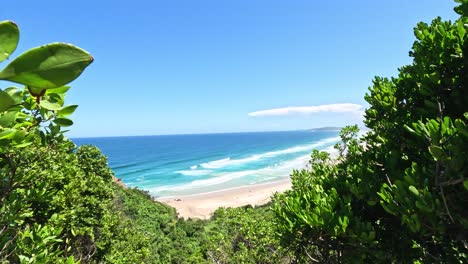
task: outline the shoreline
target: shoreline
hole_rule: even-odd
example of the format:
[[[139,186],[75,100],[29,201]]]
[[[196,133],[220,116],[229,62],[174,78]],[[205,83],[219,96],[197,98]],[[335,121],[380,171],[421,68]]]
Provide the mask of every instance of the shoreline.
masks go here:
[[[153,196],[155,200],[167,200],[179,198],[188,198],[196,196],[201,196],[218,193],[239,189],[251,187],[260,187],[264,185],[274,185],[289,181],[290,181],[290,177],[282,179],[271,181],[264,182],[260,183],[256,183],[248,185],[244,185],[232,187],[228,187],[228,188],[210,191],[207,191],[202,193],[190,194],[186,194],[167,196]]]
[[[190,218],[205,219],[209,219],[217,208],[222,207],[239,207],[247,205],[257,206],[265,204],[271,201],[271,196],[277,192],[283,192],[291,188],[291,179],[289,178],[284,180],[258,184],[247,186],[243,186],[200,194],[179,196],[165,197],[157,198],[154,200],[168,205],[176,209],[179,217],[186,219]]]

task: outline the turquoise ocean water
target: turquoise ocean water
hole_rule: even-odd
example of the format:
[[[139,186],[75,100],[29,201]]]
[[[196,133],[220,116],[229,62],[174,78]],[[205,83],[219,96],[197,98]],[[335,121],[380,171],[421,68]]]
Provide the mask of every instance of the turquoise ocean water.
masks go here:
[[[108,161],[116,176],[129,186],[149,191],[153,195],[159,197],[165,197],[197,194],[248,185],[264,183],[287,179],[293,169],[299,169],[307,165],[312,149],[329,150],[339,139],[337,130],[319,131],[307,131],[266,132],[213,134],[150,136],[93,138],[76,138],[72,140],[78,145],[90,144],[95,145],[108,157]]]

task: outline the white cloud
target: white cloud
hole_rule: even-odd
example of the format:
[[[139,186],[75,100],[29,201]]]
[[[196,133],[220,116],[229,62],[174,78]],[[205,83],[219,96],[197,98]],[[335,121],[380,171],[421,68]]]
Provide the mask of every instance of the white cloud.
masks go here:
[[[332,104],[313,106],[308,106],[288,107],[271,109],[252,112],[247,115],[255,117],[262,116],[283,116],[301,114],[310,114],[322,112],[347,113],[359,114],[363,112],[363,106],[358,104],[344,103],[342,104]]]

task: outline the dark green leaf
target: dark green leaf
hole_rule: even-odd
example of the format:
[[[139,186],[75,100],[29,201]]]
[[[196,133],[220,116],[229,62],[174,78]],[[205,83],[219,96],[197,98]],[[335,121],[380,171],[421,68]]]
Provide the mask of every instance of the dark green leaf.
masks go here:
[[[413,129],[407,125],[405,123],[404,128],[411,133],[418,135],[420,134],[418,133]]]
[[[25,137],[27,133],[25,133],[27,132],[23,130],[19,130],[15,133],[14,138],[14,140],[17,142],[21,142]]]
[[[60,43],[54,43],[32,49],[22,54],[10,63],[4,70],[0,72],[0,79],[7,80],[23,84],[29,86],[44,89],[54,88],[62,86],[76,79],[93,60],[92,56],[87,52],[77,47],[70,44]]]
[[[10,124],[14,122],[16,118],[18,112],[10,111],[12,112],[8,112],[2,115],[0,115],[0,125],[1,127],[5,127],[10,126]]]
[[[0,112],[2,112],[8,109],[16,104],[14,99],[7,93],[2,90],[0,90]]]
[[[429,151],[433,157],[437,160],[441,160],[443,158],[444,154],[444,152],[442,148],[438,146],[429,146]]]
[[[467,138],[468,136],[468,128],[465,123],[461,120],[460,119],[456,119],[454,123],[456,128],[458,131],[460,133],[466,136]]]
[[[58,125],[65,127],[73,125],[73,121],[67,118],[57,118],[52,121]]]
[[[46,99],[52,102],[58,103],[62,108],[65,100],[65,94],[61,94],[53,93],[48,95],[48,97],[50,98]]]

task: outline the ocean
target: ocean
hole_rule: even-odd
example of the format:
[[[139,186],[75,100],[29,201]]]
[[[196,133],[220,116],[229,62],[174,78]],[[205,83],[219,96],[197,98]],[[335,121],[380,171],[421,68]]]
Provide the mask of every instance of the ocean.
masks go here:
[[[149,136],[86,138],[79,138],[71,139],[78,145],[92,144],[97,146],[108,158],[108,162],[116,177],[121,178],[126,185],[148,191],[152,195],[158,197],[167,197],[199,194],[226,189],[283,180],[288,178],[294,169],[299,169],[307,166],[312,149],[329,150],[339,141],[339,130],[304,130],[302,131],[238,133]]]

